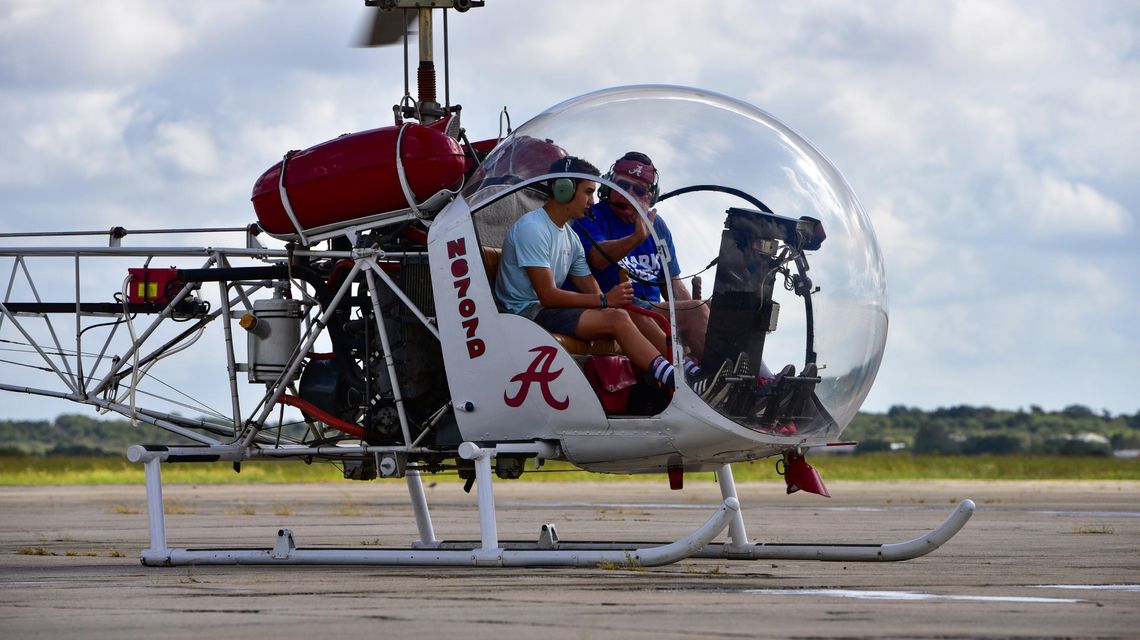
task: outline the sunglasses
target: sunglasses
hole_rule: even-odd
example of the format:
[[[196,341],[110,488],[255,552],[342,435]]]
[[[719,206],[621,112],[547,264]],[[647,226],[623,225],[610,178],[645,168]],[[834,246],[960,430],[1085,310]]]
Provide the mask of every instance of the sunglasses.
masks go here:
[[[614,182],[618,187],[631,193],[640,198],[644,198],[650,193],[650,189],[644,186],[644,185],[632,183],[628,181],[619,179],[614,181]]]

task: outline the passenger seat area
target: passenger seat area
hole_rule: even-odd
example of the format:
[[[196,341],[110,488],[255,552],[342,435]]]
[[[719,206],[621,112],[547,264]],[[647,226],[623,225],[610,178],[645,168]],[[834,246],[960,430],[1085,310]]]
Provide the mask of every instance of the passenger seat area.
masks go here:
[[[576,337],[558,333],[552,333],[556,340],[570,353],[574,355],[599,355],[620,354],[621,350],[615,340],[609,339],[604,339],[588,341]],[[482,253],[489,284],[494,287],[498,269],[502,256],[502,248],[482,245]]]

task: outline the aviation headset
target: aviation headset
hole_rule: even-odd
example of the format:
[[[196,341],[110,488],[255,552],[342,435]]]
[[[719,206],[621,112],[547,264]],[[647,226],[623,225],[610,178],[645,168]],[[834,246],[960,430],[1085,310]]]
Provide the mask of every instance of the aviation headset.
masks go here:
[[[631,161],[648,166],[653,169],[653,180],[649,190],[650,199],[649,206],[653,206],[657,201],[659,193],[659,173],[649,157],[643,153],[634,151],[629,151],[611,165],[608,171],[603,177],[605,180],[614,181],[616,168],[618,164],[624,161]],[[604,184],[600,184],[598,192],[598,196],[600,200],[608,201],[612,193],[612,188]]]
[[[551,193],[556,202],[563,204],[569,203],[574,197],[576,190],[576,181],[570,178],[555,178],[551,183]],[[557,162],[556,165],[560,165],[556,169],[552,167],[552,171],[565,172],[569,172],[572,165],[575,159],[573,156],[568,156],[562,160]]]

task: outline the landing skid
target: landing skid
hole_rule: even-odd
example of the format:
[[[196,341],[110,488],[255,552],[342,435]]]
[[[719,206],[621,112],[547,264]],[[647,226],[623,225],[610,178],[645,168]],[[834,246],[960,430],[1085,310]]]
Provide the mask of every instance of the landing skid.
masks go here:
[[[406,479],[420,537],[407,549],[346,549],[297,547],[291,529],[280,529],[272,549],[202,549],[170,548],[166,541],[160,466],[164,458],[178,454],[176,448],[131,448],[129,459],[145,464],[150,547],[141,553],[141,563],[147,566],[216,565],[332,565],[557,567],[585,567],[609,564],[636,567],[663,566],[691,557],[730,560],[752,560],[769,559],[840,561],[895,561],[911,559],[932,552],[956,534],[973,514],[974,502],[965,499],[940,526],[921,537],[903,543],[862,545],[752,544],[747,539],[730,465],[724,465],[717,473],[723,500],[709,520],[687,536],[670,543],[573,543],[560,541],[553,524],[543,524],[537,542],[499,542],[492,485],[494,449],[466,443],[459,450],[461,456],[475,463],[476,481],[481,540],[477,542],[447,542],[436,540],[419,471],[409,468]],[[711,542],[727,527],[730,543]]]
[[[968,498],[959,503],[955,509],[939,526],[922,536],[901,543],[863,544],[789,544],[749,543],[742,516],[739,510],[729,527],[730,543],[710,544],[694,556],[705,558],[761,560],[766,559],[834,561],[843,562],[903,561],[928,554],[941,546],[960,531],[975,511],[975,503]],[[736,491],[730,465],[725,465],[716,472],[723,497],[736,497]]]
[[[905,542],[861,544],[794,544],[749,543],[744,529],[742,513],[738,508],[729,525],[730,543],[710,543],[688,557],[694,558],[732,560],[811,560],[837,562],[889,562],[910,560],[928,554],[937,549],[958,533],[971,517],[976,505],[971,499],[962,500],[940,525],[923,535]],[[504,546],[517,549],[544,548],[568,551],[586,551],[630,549],[656,544],[651,542],[630,543],[572,542],[559,540],[553,524],[543,524],[539,543],[503,542]],[[726,465],[716,472],[725,500],[736,499],[735,488],[730,466]],[[442,547],[454,549],[471,548],[472,542],[441,542]]]

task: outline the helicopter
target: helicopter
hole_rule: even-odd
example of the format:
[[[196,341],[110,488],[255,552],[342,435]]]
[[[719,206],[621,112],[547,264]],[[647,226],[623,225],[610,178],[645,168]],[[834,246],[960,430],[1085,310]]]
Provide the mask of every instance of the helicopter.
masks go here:
[[[880,544],[754,544],[747,535],[730,465],[774,457],[789,490],[829,495],[821,477],[805,458],[812,448],[849,445],[839,439],[873,384],[887,336],[886,284],[873,228],[839,171],[796,132],[753,105],[709,91],[669,85],[620,86],[570,98],[512,129],[494,138],[470,141],[460,121],[461,106],[438,100],[433,46],[434,12],[447,16],[485,7],[475,0],[365,0],[375,19],[368,45],[407,43],[414,23],[418,36],[417,98],[406,93],[393,108],[393,123],[287,152],[254,181],[251,202],[255,220],[233,228],[99,231],[103,246],[0,246],[11,267],[0,311],[0,337],[27,346],[28,362],[0,390],[68,400],[158,427],[195,444],[139,444],[128,449],[127,459],[145,466],[150,546],[139,555],[143,565],[230,564],[367,564],[481,566],[593,566],[608,562],[655,566],[687,558],[894,561],[923,556],[952,538],[972,516],[974,502],[964,499],[941,525],[912,541]],[[494,294],[504,238],[517,219],[542,205],[552,180],[592,181],[626,198],[643,219],[651,213],[614,177],[552,170],[552,161],[571,154],[609,160],[631,149],[647,151],[676,186],[657,195],[655,206],[684,239],[675,257],[651,230],[660,258],[704,267],[687,277],[700,301],[702,277],[713,280],[702,368],[728,371],[709,393],[698,393],[681,368],[671,389],[629,373],[628,358],[610,341],[588,341],[549,332],[525,317],[506,312]],[[335,462],[348,480],[405,480],[419,535],[406,549],[298,548],[291,529],[281,528],[269,549],[186,549],[167,545],[160,474],[163,464],[272,461]],[[564,541],[545,523],[533,544],[499,541],[493,486],[551,461],[564,461],[589,472],[666,475],[671,488],[682,489],[685,472],[713,471],[724,499],[704,525],[679,540],[657,544]],[[216,377],[228,391],[230,410],[198,418],[185,417],[187,394],[159,395],[159,372],[188,357],[203,336],[219,338],[225,360]],[[452,542],[436,538],[422,477],[453,471],[477,497],[480,540]],[[669,361],[680,363],[689,348],[678,328],[672,281],[657,282],[670,313],[653,315],[668,338]],[[228,246],[131,246],[137,237],[166,234],[238,237]],[[303,427],[295,430],[284,418],[286,407],[300,414]],[[760,364],[781,372],[760,383]],[[1,237],[85,235],[76,231]]]

